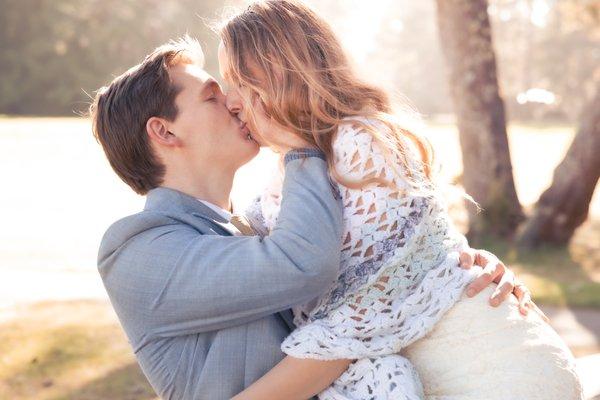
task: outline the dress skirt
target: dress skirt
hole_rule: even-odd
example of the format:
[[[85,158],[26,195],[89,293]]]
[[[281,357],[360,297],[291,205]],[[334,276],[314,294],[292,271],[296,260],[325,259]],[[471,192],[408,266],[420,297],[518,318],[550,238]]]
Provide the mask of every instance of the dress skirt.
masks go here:
[[[403,350],[402,355],[409,359],[419,374],[427,400],[576,400],[583,399],[581,383],[576,373],[574,357],[558,334],[536,313],[532,311],[525,317],[519,312],[517,299],[512,295],[498,307],[490,307],[488,300],[496,286],[490,285],[475,297],[469,298],[465,295],[448,311],[429,334]]]

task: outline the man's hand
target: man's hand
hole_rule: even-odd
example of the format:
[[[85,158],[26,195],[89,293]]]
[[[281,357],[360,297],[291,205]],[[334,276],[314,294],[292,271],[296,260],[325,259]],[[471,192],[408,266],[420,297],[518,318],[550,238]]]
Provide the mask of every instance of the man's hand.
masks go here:
[[[469,249],[460,253],[460,267],[468,269],[477,264],[483,268],[483,273],[467,287],[467,297],[473,297],[493,282],[497,284],[497,288],[490,298],[490,305],[495,307],[502,303],[512,292],[519,301],[519,309],[522,315],[527,315],[530,309],[536,312],[548,323],[549,319],[535,304],[532,300],[530,291],[524,284],[517,280],[513,272],[508,268],[493,254],[485,250]]]

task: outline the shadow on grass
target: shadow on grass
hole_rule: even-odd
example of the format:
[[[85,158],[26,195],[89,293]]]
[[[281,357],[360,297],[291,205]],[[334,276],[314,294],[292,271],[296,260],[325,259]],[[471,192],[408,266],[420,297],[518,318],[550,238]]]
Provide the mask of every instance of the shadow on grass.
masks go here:
[[[113,399],[119,400],[132,399],[155,399],[156,397],[136,363],[129,345],[108,303],[89,301],[40,303],[20,309],[17,317],[0,325],[0,398],[13,400],[84,399],[90,400]]]
[[[51,400],[99,400],[103,399],[126,400],[153,400],[158,398],[146,380],[137,363],[132,363],[118,369],[111,371],[106,375],[90,382],[79,388],[63,394],[51,398]]]

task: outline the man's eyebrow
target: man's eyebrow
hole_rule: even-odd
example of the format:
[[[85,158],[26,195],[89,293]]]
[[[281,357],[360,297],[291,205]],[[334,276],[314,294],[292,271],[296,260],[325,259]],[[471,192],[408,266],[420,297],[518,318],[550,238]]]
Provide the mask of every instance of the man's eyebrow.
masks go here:
[[[212,78],[210,78],[202,84],[199,91],[201,95],[202,94],[205,93],[208,89],[213,87],[213,86],[219,84]]]

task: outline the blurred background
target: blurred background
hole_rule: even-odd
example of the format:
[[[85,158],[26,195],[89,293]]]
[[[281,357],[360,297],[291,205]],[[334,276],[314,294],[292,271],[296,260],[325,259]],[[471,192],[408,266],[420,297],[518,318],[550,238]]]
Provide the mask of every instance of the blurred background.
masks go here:
[[[577,357],[589,398],[600,395],[600,194],[596,188],[600,172],[600,6],[599,0],[307,0],[334,28],[364,79],[388,88],[403,109],[409,107],[423,116],[421,129],[435,147],[441,180],[464,187],[484,209],[478,213],[449,193],[452,214],[474,245],[492,251],[513,268],[532,290],[535,299]],[[115,220],[140,210],[145,202],[115,176],[94,139],[85,112],[97,89],[138,62],[157,45],[187,33],[198,38],[205,49],[208,71],[219,80],[216,57],[217,37],[207,25],[245,5],[245,1],[193,0],[0,0],[0,176],[4,183],[0,203],[0,399],[154,399],[112,311],[96,270],[96,251],[104,230]],[[259,193],[275,163],[275,156],[265,149],[237,175],[232,198],[239,210]]]

